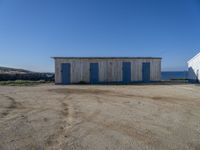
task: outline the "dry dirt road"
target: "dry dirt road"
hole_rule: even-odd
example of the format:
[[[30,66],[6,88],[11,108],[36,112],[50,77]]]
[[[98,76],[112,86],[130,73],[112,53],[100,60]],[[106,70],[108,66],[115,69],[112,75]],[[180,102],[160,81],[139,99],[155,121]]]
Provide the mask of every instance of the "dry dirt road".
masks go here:
[[[23,150],[50,150],[56,150],[60,149],[67,150],[153,150],[200,150],[200,86],[194,85],[140,85],[118,86],[80,86],[76,85],[70,86],[57,86],[48,84],[31,87],[18,87],[0,86],[0,150],[12,150],[16,149]]]

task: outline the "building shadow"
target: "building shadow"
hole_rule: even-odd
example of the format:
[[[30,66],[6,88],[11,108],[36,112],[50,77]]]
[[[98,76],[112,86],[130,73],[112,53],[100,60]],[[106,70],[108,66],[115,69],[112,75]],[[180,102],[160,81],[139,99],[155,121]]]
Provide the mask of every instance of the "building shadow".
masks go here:
[[[192,84],[187,80],[172,80],[168,81],[163,81],[151,82],[147,83],[141,82],[134,82],[125,84],[123,83],[98,83],[94,84],[86,83],[82,83],[68,84],[70,85],[74,85],[83,86],[87,85],[92,86],[126,86],[124,85],[132,86],[130,85],[135,86],[142,86],[146,85],[144,86],[160,85],[183,85]]]
[[[188,72],[188,81],[191,83],[199,83],[199,82],[198,75],[199,77],[198,72],[195,73],[194,69],[191,67],[189,67]]]

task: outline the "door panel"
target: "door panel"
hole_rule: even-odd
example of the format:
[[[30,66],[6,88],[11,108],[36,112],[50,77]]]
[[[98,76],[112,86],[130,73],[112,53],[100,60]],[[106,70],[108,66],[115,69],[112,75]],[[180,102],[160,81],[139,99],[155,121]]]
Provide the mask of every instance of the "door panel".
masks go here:
[[[150,63],[143,63],[142,68],[142,76],[143,82],[150,82]]]
[[[61,73],[62,77],[62,84],[67,85],[65,84],[70,84],[71,79],[70,74],[70,72],[71,68],[70,63],[65,63],[61,64],[62,71],[61,69],[62,75]]]
[[[131,81],[131,63],[129,62],[123,62],[123,82],[126,83],[130,83]]]
[[[99,81],[99,68],[98,63],[90,63],[90,83],[98,83]]]

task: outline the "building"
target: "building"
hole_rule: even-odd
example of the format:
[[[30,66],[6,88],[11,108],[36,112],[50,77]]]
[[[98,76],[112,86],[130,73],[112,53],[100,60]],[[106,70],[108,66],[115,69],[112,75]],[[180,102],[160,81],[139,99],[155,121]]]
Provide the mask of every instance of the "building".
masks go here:
[[[161,58],[145,57],[53,57],[55,61],[55,84],[63,84],[86,83],[96,84],[107,83],[121,83],[125,84],[137,82],[149,82],[160,81],[161,77]]]
[[[198,54],[192,58],[192,59],[188,61],[188,78],[190,82],[200,82],[200,53]]]

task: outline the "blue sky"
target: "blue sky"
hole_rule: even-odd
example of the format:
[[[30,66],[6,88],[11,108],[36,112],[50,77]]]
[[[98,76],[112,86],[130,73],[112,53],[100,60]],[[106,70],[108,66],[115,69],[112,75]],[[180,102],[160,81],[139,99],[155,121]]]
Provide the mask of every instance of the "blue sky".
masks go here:
[[[187,60],[200,52],[200,0],[0,0],[0,66],[5,66],[21,68],[37,71],[54,71],[54,65],[53,60],[49,58],[55,56],[158,56],[163,58],[162,65],[162,70],[187,70]]]

